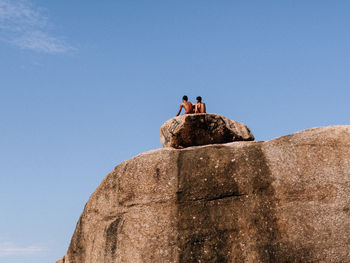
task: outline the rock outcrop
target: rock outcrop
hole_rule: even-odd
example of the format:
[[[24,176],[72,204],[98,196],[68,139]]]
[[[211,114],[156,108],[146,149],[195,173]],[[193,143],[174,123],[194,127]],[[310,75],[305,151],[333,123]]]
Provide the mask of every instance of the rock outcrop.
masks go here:
[[[231,120],[217,114],[188,114],[175,117],[164,123],[160,130],[160,138],[162,146],[165,147],[181,148],[211,144],[226,143],[236,141],[253,141],[255,138],[247,126],[239,122]]]
[[[350,126],[334,126],[323,128],[314,128],[265,142],[239,142],[193,147],[182,149],[165,148],[144,153],[122,163],[107,175],[88,201],[78,222],[68,250],[60,263],[163,263],[218,262],[222,263],[257,262],[305,262],[350,263]]]

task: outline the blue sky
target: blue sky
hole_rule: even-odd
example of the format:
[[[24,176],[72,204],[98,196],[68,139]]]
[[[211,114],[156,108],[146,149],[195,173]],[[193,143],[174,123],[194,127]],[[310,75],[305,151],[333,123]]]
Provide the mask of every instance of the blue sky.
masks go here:
[[[118,1],[114,0],[88,1],[0,0],[0,204],[1,208],[0,227],[0,262],[36,263],[53,262],[63,256],[68,246],[77,221],[85,203],[106,174],[122,161],[148,150],[160,148],[159,129],[162,123],[176,114],[182,96],[186,94],[192,99],[201,94],[209,112],[221,114],[249,125],[257,140],[266,140],[316,126],[323,126],[349,123],[350,67],[350,2],[314,0],[302,1],[216,1],[200,0]]]

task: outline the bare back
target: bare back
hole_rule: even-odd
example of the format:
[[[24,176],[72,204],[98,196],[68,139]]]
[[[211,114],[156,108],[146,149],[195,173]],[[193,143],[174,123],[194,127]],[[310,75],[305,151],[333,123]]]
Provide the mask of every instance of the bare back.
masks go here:
[[[188,102],[185,102],[182,104],[185,109],[186,113],[185,111],[185,114],[189,114],[194,113],[193,108],[193,107],[192,103],[191,103],[187,101]]]
[[[200,102],[196,104],[195,108],[195,112],[198,113],[206,113],[206,108],[205,103],[202,103]]]

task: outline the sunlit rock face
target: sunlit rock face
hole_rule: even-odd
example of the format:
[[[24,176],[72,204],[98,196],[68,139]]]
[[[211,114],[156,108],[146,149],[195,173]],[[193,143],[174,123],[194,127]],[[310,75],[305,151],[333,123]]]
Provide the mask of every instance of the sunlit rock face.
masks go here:
[[[307,130],[265,142],[236,142],[193,147],[183,149],[165,148],[144,153],[122,163],[107,175],[89,199],[79,220],[66,255],[58,263],[139,263],[143,262],[158,263],[219,262],[224,263],[255,262],[350,262],[350,126],[335,126]]]
[[[193,146],[212,144],[226,143],[236,141],[253,141],[254,137],[249,128],[244,124],[237,121],[230,120],[217,114],[188,114],[172,118],[163,124],[160,130],[160,140],[163,147],[183,148]]]

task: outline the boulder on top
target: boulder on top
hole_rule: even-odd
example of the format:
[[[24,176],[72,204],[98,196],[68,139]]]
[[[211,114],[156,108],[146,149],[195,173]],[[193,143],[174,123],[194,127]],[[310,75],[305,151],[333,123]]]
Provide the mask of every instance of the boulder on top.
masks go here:
[[[254,137],[248,127],[242,123],[228,119],[217,114],[187,114],[185,115],[175,117],[165,122],[160,129],[160,139],[163,147],[184,148],[186,147],[213,144],[226,143],[236,141],[253,141]]]

